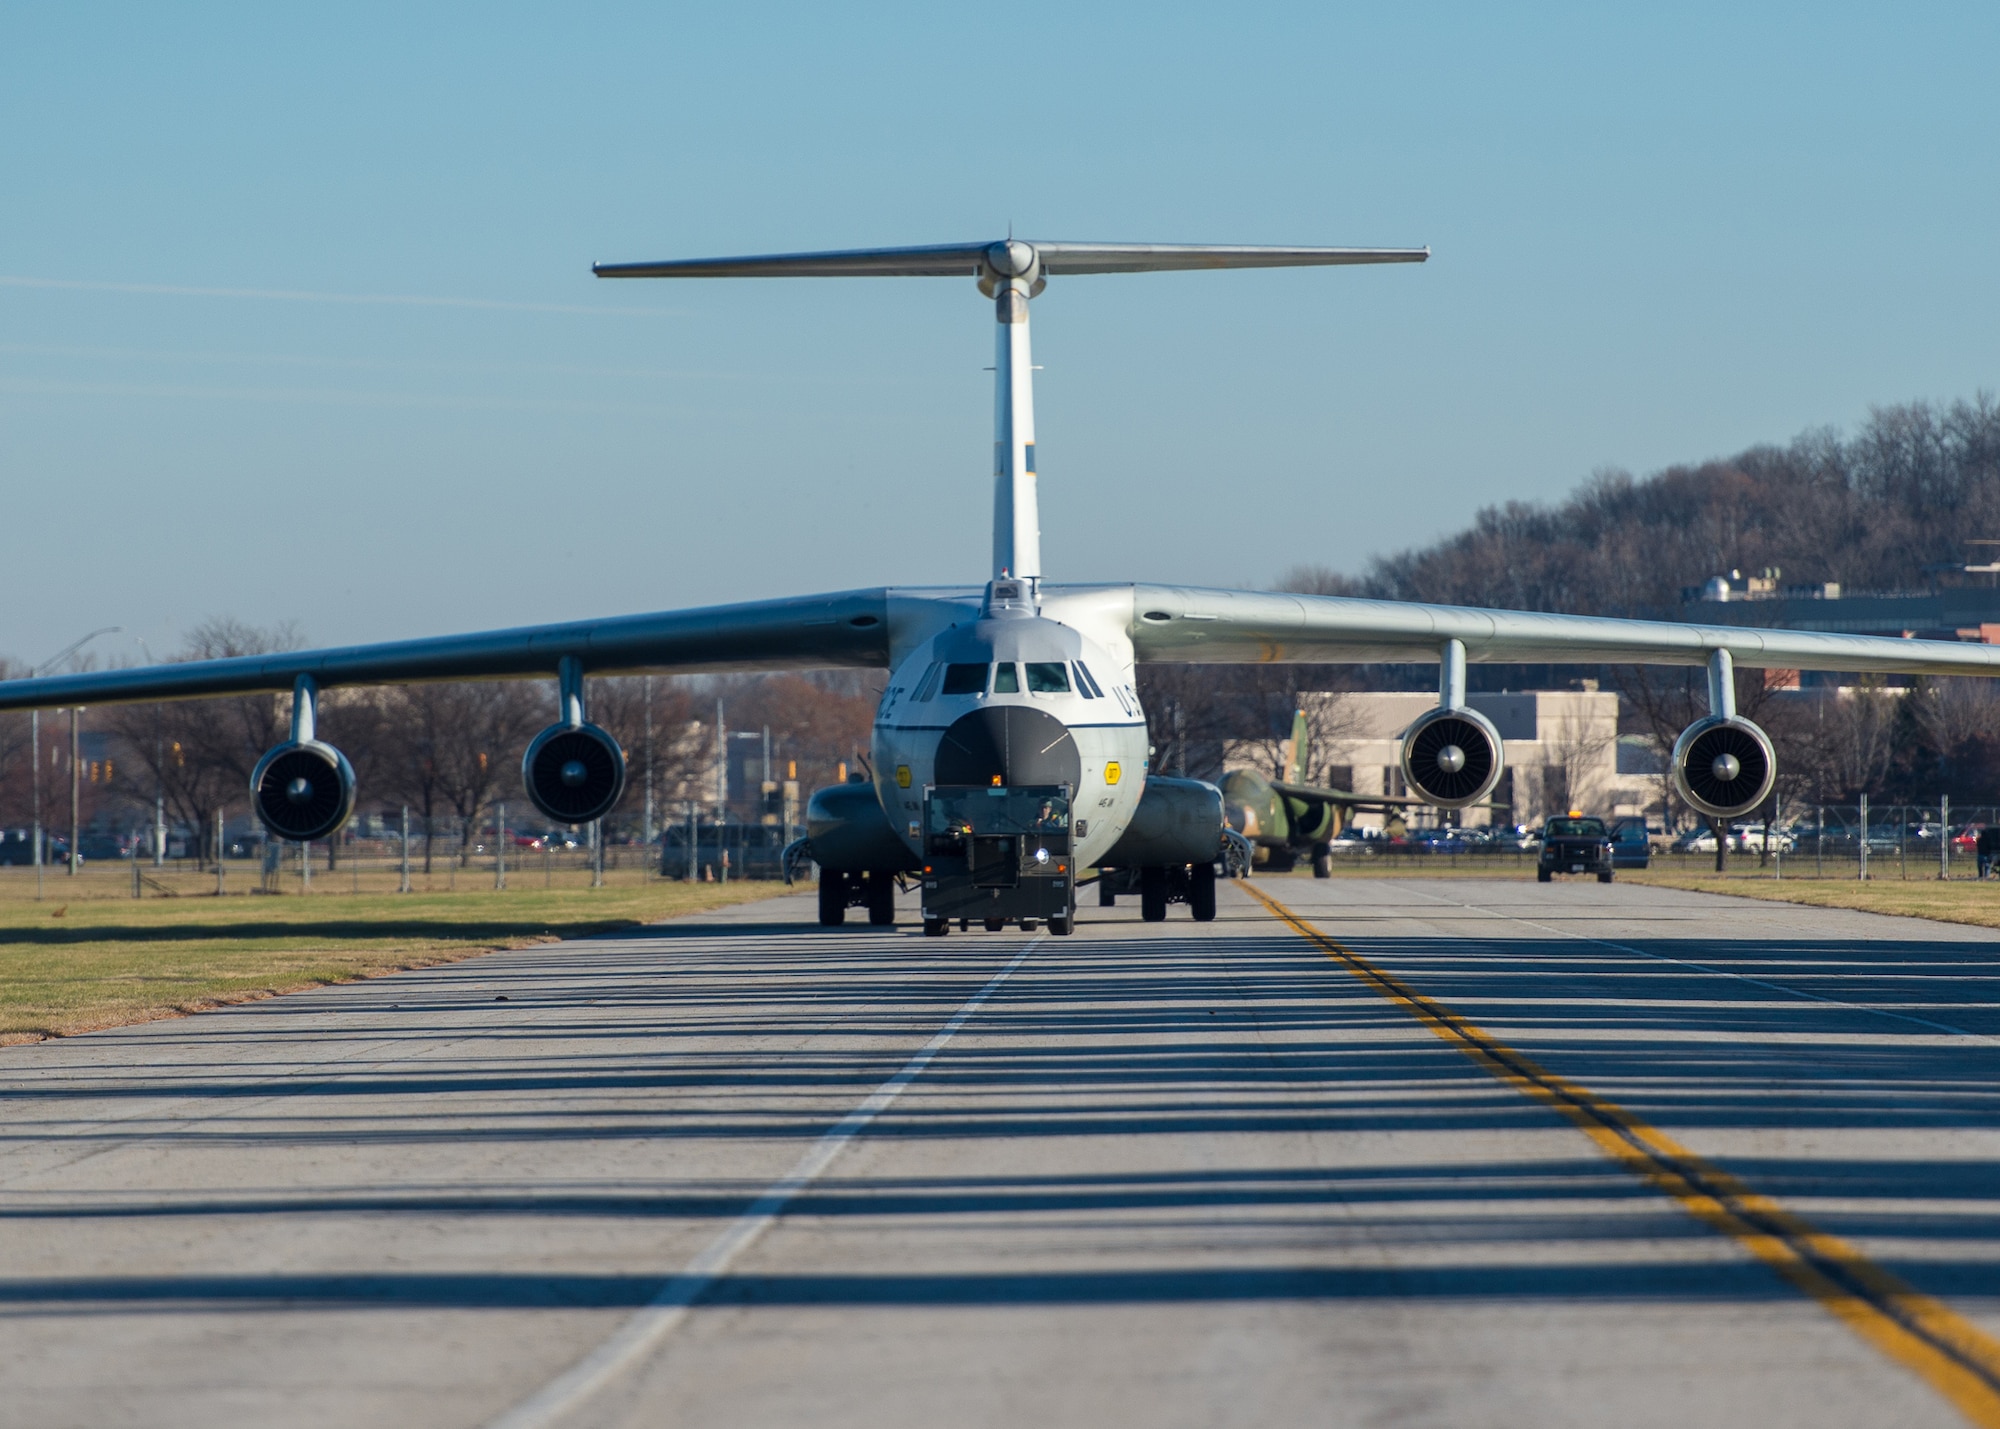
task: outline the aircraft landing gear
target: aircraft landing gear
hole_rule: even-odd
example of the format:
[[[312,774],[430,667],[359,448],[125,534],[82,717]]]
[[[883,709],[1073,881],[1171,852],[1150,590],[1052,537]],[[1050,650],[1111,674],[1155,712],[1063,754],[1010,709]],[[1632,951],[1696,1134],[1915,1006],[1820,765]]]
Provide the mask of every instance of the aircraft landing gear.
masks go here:
[[[818,921],[823,926],[838,926],[844,923],[845,911],[848,904],[847,873],[835,870],[822,869],[818,890]]]
[[[1311,856],[1312,874],[1317,879],[1326,879],[1331,877],[1333,856],[1330,844],[1323,842],[1313,844]]]
[[[864,875],[866,882],[866,904],[869,923],[874,926],[893,926],[895,922],[895,886],[894,875],[883,871],[872,871]]]
[[[1189,886],[1187,898],[1194,921],[1201,922],[1214,921],[1216,910],[1216,882],[1215,869],[1212,863],[1191,864],[1189,871]]]
[[[1148,867],[1141,869],[1141,902],[1142,922],[1160,922],[1166,920],[1169,895],[1169,872],[1165,867]]]
[[[1104,875],[1100,874],[1098,885],[1098,907],[1113,907],[1116,903],[1116,895],[1115,891]]]

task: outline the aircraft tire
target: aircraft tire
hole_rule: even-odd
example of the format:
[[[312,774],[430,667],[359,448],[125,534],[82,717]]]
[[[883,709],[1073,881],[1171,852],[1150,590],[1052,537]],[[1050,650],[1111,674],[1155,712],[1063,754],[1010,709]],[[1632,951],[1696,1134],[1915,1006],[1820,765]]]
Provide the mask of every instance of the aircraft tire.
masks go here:
[[[1020,931],[1024,933],[1032,933],[1036,931],[1037,924],[1037,920],[1032,918],[1024,918],[1019,920]]]
[[[942,937],[947,935],[949,931],[949,922],[944,919],[925,919],[923,923],[923,935],[927,937]]]
[[[1548,869],[1537,869],[1537,880],[1541,883],[1550,883],[1552,880],[1552,874]]]
[[[1214,921],[1216,912],[1216,881],[1214,864],[1199,863],[1191,866],[1188,900],[1194,920],[1198,922]]]
[[[872,871],[865,875],[867,882],[867,907],[869,923],[874,926],[893,926],[895,922],[895,885],[893,875],[879,871]]]
[[[983,920],[984,929],[989,932],[1002,932],[1005,927],[1005,920],[1001,918],[989,918]]]
[[[847,876],[843,871],[823,869],[818,886],[818,921],[823,926],[838,926],[844,923],[847,900]]]
[[[1116,894],[1114,890],[1106,880],[1106,876],[1100,872],[1098,886],[1098,907],[1114,907],[1116,900]]]
[[[1312,852],[1312,872],[1315,879],[1326,879],[1332,876],[1332,851],[1329,845],[1323,842],[1314,845]]]
[[[1141,900],[1142,922],[1164,922],[1167,916],[1168,894],[1168,871],[1165,867],[1148,867],[1141,869]]]
[[[1053,936],[1069,936],[1072,931],[1072,923],[1070,918],[1064,917],[1053,917],[1048,920],[1048,932]]]

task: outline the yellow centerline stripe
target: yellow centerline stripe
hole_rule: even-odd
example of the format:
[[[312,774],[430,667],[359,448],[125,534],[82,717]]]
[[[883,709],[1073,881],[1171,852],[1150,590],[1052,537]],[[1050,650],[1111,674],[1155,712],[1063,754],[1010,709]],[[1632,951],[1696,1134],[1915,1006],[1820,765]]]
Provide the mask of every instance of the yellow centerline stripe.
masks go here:
[[[1240,878],[1236,884],[1376,993],[1408,1011],[1421,1024],[1503,1082],[1562,1113],[1615,1162],[1672,1198],[1704,1223],[1736,1240],[1788,1281],[1816,1300],[1877,1349],[1919,1374],[1974,1424],[2000,1429],[2000,1342],[1933,1297],[1922,1294],[1839,1238],[1825,1233],[1619,1106],[1547,1070],[1477,1026],[1308,924],[1279,902]]]

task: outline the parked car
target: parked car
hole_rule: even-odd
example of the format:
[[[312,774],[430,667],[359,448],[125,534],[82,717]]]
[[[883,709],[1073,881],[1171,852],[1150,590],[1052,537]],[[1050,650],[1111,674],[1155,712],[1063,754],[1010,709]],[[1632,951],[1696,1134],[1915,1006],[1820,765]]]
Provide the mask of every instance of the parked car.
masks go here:
[[[1328,845],[1333,853],[1362,856],[1372,856],[1382,841],[1379,832],[1351,827],[1342,830]]]
[[[1411,839],[1419,851],[1434,854],[1461,854],[1469,847],[1459,830],[1449,828],[1434,828],[1417,831]]]
[[[1616,820],[1609,828],[1613,868],[1648,868],[1650,863],[1651,845],[1644,818]]]

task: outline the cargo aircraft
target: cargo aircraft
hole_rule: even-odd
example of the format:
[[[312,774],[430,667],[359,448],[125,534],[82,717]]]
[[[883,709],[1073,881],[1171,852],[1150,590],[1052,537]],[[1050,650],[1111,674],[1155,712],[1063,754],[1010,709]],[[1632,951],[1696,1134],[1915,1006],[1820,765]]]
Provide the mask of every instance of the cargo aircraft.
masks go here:
[[[1425,262],[1429,249],[1159,245],[1005,239],[992,242],[596,266],[600,279],[956,277],[975,281],[997,319],[992,557],[985,581],[947,589],[891,586],[468,634],[0,682],[0,711],[289,691],[291,734],[255,766],[249,792],[262,824],[280,839],[309,842],[333,834],[352,813],[357,790],[349,761],[315,734],[315,706],[329,688],[416,682],[539,678],[551,681],[552,721],[528,746],[522,771],[530,799],[552,820],[573,825],[600,819],[618,803],[626,779],[623,751],[587,714],[587,675],[862,668],[887,673],[872,736],[872,781],[819,791],[809,805],[810,854],[821,870],[821,921],[864,906],[872,923],[894,922],[894,879],[923,876],[925,933],[943,934],[952,922],[1070,931],[1079,870],[1137,871],[1144,918],[1159,920],[1176,897],[1212,918],[1215,866],[1228,824],[1216,786],[1154,773],[1134,676],[1142,662],[1437,662],[1438,703],[1402,732],[1400,761],[1410,792],[1443,809],[1486,800],[1502,771],[1502,744],[1492,724],[1466,704],[1467,662],[1705,665],[1710,713],[1687,727],[1672,753],[1671,775],[1691,807],[1722,820],[1750,812],[1770,791],[1776,767],[1770,739],[1734,709],[1733,667],[1964,675],[2000,673],[2000,647],[1152,584],[1079,584],[1048,580],[1041,565],[1029,308],[1051,279],[1111,273]]]

